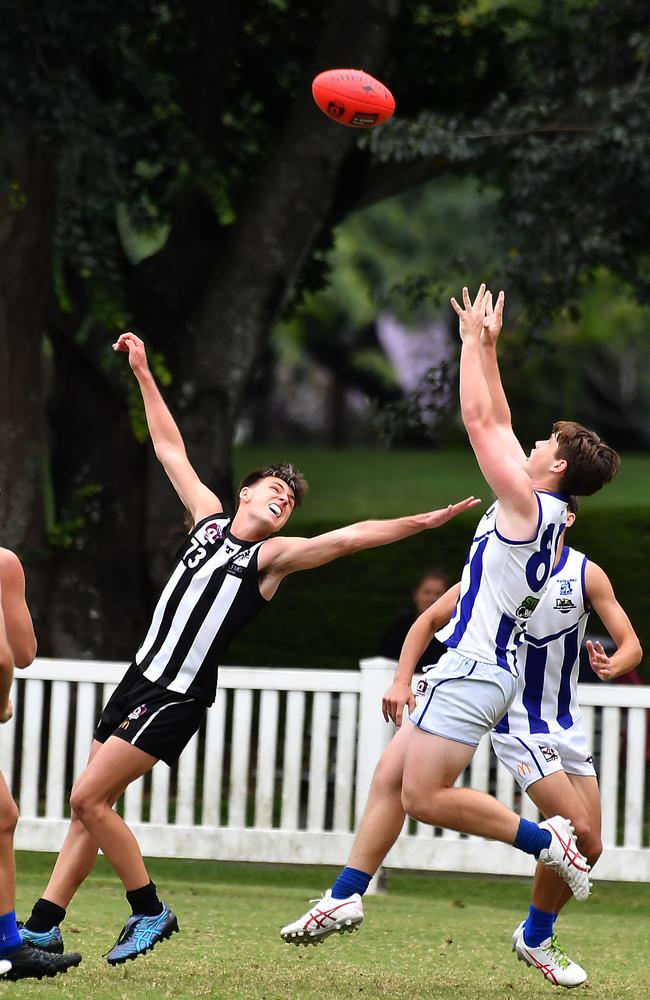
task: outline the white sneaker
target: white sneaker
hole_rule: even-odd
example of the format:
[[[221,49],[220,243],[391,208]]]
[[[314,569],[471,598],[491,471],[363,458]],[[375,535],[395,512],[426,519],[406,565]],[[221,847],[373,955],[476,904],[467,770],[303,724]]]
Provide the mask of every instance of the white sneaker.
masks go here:
[[[351,932],[359,927],[364,918],[363,903],[360,894],[355,894],[345,899],[332,899],[329,888],[323,897],[317,900],[312,900],[316,905],[297,920],[283,927],[280,933],[285,942],[297,945],[317,944],[333,933]]]
[[[555,935],[546,939],[537,948],[526,945],[523,933],[519,933],[516,941],[515,950],[519,960],[541,971],[544,977],[553,985],[568,988],[576,987],[584,983],[587,979],[587,973],[576,963],[571,960],[559,943]]]
[[[539,860],[559,875],[567,882],[576,900],[585,901],[589,896],[592,890],[590,875],[590,867],[586,859],[580,852],[577,846],[573,827],[570,821],[560,816],[555,816],[539,824],[541,828],[548,830],[551,834],[551,842],[548,848],[543,849],[539,856]]]
[[[516,947],[519,937],[522,933],[525,926],[526,921],[522,920],[513,933],[512,938],[512,952],[516,952]]]
[[[4,976],[8,972],[12,969],[12,963],[7,960],[0,960],[0,976]]]

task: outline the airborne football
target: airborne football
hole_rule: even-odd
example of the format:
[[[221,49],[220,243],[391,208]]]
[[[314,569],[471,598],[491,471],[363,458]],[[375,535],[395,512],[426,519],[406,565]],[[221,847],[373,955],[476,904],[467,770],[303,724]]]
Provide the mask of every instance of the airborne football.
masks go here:
[[[384,84],[363,71],[355,69],[335,69],[325,71],[316,76],[312,83],[312,91],[315,101],[324,114],[340,124],[356,128],[370,128],[384,123],[393,115],[395,108],[394,97]]]

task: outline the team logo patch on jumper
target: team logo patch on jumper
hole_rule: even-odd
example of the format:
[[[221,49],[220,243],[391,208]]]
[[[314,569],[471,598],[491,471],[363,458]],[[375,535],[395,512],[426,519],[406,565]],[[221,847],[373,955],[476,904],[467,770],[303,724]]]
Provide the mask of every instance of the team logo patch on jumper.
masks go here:
[[[206,540],[213,543],[219,540],[223,537],[223,528],[218,524],[214,522],[213,523],[207,524],[204,529],[204,533]]]
[[[558,597],[553,608],[563,614],[566,614],[577,607],[570,597]]]
[[[573,586],[572,586],[575,581],[571,579],[560,580],[560,594],[563,596],[571,595],[573,591]]]
[[[540,599],[530,595],[525,597],[516,612],[516,617],[524,619],[529,619],[532,615],[539,602]]]
[[[540,746],[539,748],[546,761],[550,763],[558,760],[559,756],[558,752],[552,747],[548,746]]]

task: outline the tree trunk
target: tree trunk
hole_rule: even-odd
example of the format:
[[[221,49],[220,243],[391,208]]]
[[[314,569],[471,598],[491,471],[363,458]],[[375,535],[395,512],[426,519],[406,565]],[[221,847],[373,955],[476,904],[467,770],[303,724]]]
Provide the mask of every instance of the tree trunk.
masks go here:
[[[142,638],[150,605],[142,522],[146,475],[145,447],[134,438],[120,381],[113,381],[102,365],[102,352],[110,349],[104,333],[98,340],[100,348],[83,350],[59,330],[52,334],[56,372],[56,386],[50,409],[53,437],[52,474],[57,510],[57,545],[53,552],[52,587],[48,605],[50,641],[48,655],[101,659],[130,659]]]
[[[42,560],[46,539],[43,485],[47,459],[46,438],[43,415],[43,357],[42,346],[44,314],[51,291],[52,246],[56,197],[56,159],[51,149],[42,148],[24,129],[7,127],[2,134],[0,152],[0,373],[0,519],[2,544],[19,551],[33,567],[28,574],[28,594],[38,626],[40,605],[39,594],[44,593],[47,570]]]
[[[225,257],[215,267],[188,333],[191,339],[187,353],[188,391],[180,421],[201,473],[217,490],[227,490],[231,481],[230,449],[234,426],[254,365],[267,341],[286,296],[335,211],[340,175],[357,139],[356,131],[326,120],[315,107],[310,94],[310,79],[321,69],[337,65],[362,66],[372,73],[380,65],[390,38],[390,30],[398,11],[398,3],[385,0],[366,0],[353,4],[340,0],[329,19],[330,26],[304,76],[302,93],[262,177],[255,184],[256,195],[233,232]]]

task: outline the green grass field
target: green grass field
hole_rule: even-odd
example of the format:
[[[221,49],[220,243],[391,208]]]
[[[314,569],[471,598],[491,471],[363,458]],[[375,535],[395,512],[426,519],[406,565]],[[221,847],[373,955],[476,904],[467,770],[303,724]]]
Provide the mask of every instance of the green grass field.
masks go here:
[[[297,948],[284,944],[277,935],[280,925],[301,915],[311,898],[331,883],[333,870],[201,862],[152,860],[150,870],[162,894],[177,913],[182,932],[145,957],[118,968],[110,968],[101,956],[111,948],[128,911],[119,886],[103,859],[72,905],[63,926],[66,948],[83,952],[82,967],[52,981],[0,985],[0,997],[51,998],[55,1000],[149,1000],[202,998],[256,1000],[346,1000],[350,998],[452,998],[456,1000],[514,1000],[557,995],[539,974],[516,961],[510,950],[511,932],[527,911],[529,886],[525,880],[391,874],[387,896],[368,898],[365,924],[355,935],[334,936],[316,948]],[[597,883],[593,898],[585,905],[571,904],[561,922],[561,941],[590,972],[590,982],[575,992],[594,1000],[648,996],[647,956],[650,939],[650,885]],[[52,855],[18,854],[19,888],[18,913],[24,915],[42,890],[51,869]]]
[[[389,517],[433,509],[472,494],[488,500],[490,495],[471,451],[459,449],[436,451],[348,449],[340,450],[289,445],[264,447],[241,447],[235,450],[235,472],[237,480],[249,470],[279,458],[290,459],[302,470],[311,486],[305,505],[293,515],[292,524],[339,520],[347,521],[373,517]],[[624,455],[620,474],[614,482],[595,496],[584,501],[584,510],[595,509],[646,506],[650,503],[647,486],[650,481],[650,455]]]

